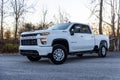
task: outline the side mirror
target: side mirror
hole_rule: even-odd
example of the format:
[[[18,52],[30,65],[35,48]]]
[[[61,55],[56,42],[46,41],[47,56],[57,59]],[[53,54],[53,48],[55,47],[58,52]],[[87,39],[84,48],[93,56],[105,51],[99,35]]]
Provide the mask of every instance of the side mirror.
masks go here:
[[[74,29],[71,29],[70,34],[73,35],[74,35]]]

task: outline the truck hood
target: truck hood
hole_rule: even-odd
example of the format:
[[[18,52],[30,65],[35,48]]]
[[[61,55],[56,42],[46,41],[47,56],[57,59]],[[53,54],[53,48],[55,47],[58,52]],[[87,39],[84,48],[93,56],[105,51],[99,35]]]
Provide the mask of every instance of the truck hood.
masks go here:
[[[20,35],[29,34],[38,34],[44,32],[50,32],[52,31],[47,29],[45,30],[36,30],[25,32],[24,32]]]
[[[51,30],[47,29],[45,30],[37,30],[25,32],[24,32],[20,35],[32,34],[37,34],[45,32],[49,32],[54,34],[58,33],[58,34],[62,32],[66,33],[68,31],[62,30]]]

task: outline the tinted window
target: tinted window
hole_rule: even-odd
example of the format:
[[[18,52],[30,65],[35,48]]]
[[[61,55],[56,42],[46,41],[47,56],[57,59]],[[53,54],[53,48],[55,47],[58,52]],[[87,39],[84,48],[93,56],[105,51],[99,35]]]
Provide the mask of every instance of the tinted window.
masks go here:
[[[86,33],[90,34],[91,32],[91,31],[88,25],[76,24],[74,24],[70,31],[74,31],[74,33]]]
[[[90,29],[89,26],[85,25],[82,25],[80,32],[81,33],[89,33],[90,35],[91,31]]]
[[[63,24],[58,24],[51,27],[48,29],[55,30],[63,30],[67,29],[70,25],[72,23],[61,23]]]
[[[75,33],[80,33],[81,27],[80,25],[75,25],[74,30]]]
[[[80,33],[80,28],[82,27],[78,24],[77,24],[73,25],[73,26],[70,31],[74,31],[74,33]]]

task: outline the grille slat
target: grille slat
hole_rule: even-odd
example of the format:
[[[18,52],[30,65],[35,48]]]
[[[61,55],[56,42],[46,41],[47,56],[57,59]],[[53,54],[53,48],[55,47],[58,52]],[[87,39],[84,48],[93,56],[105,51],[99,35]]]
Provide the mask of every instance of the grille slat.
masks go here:
[[[37,39],[24,39],[26,40],[21,40],[21,45],[37,45]]]
[[[37,36],[37,34],[25,34],[20,36],[24,37],[35,36]]]

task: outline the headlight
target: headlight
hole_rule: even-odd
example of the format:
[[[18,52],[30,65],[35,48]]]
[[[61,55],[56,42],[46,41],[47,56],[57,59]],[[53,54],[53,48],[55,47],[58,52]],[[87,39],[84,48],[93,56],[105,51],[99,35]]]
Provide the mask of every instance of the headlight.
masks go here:
[[[47,43],[47,39],[45,38],[41,38],[40,40],[42,44],[46,44]]]
[[[47,32],[40,33],[41,36],[45,36],[51,34],[48,32]]]

